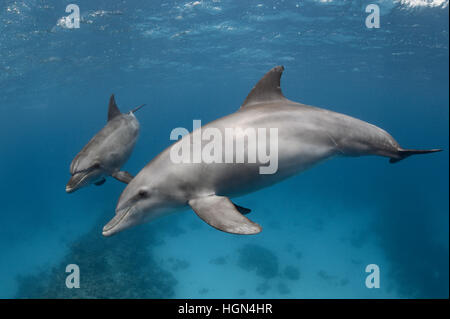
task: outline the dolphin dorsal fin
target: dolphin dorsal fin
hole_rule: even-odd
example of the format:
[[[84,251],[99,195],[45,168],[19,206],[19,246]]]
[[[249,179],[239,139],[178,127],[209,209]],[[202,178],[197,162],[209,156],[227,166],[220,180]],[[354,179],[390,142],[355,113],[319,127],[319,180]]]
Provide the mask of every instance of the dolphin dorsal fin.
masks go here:
[[[115,98],[113,93],[110,98],[108,110],[108,121],[112,120],[115,117],[121,114],[121,113],[115,101]]]
[[[249,94],[244,102],[241,106],[241,108],[258,103],[270,101],[282,100],[286,99],[283,95],[280,86],[280,82],[281,76],[284,70],[284,66],[276,66],[264,75],[254,87]]]

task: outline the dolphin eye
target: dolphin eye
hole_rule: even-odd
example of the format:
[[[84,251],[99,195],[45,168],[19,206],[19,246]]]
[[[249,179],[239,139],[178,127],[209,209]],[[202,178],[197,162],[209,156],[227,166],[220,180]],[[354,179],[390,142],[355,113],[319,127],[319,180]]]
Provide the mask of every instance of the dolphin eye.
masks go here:
[[[146,190],[142,189],[140,191],[139,189],[138,196],[142,198],[148,197],[148,192]]]

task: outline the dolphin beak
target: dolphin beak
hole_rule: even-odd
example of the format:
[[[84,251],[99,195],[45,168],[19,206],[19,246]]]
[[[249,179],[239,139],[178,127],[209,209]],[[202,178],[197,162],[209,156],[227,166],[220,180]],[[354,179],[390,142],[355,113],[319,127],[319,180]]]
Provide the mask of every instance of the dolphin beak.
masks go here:
[[[128,216],[133,209],[131,208],[133,207],[128,207],[117,212],[113,219],[110,220],[103,228],[102,235],[106,237],[112,236],[113,235],[117,233],[121,230],[122,230],[122,227],[120,227],[121,222]]]
[[[71,193],[75,191],[76,190],[72,188],[68,185],[67,184],[65,189],[66,193]]]
[[[66,186],[66,191],[67,193],[71,193],[89,184],[93,179],[96,175],[96,171],[91,171],[89,172],[82,172],[84,173],[79,172],[72,175]]]
[[[66,193],[71,193],[77,190],[80,187],[77,187],[77,185],[80,181],[80,178],[75,175],[73,175],[68,182],[65,189]]]

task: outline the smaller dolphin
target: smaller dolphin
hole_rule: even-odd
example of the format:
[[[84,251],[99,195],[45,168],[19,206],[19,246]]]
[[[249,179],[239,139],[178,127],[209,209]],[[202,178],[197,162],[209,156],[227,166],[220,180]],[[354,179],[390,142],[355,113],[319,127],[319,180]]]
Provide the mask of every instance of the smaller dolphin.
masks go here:
[[[129,158],[136,143],[139,132],[139,124],[134,114],[138,110],[144,105],[139,106],[127,113],[121,113],[115,102],[114,93],[110,98],[108,112],[108,120],[106,126],[101,129],[77,155],[72,162],[70,168],[70,172],[72,176],[66,186],[66,192],[71,193],[87,185],[92,184],[99,186],[106,182],[105,176],[111,176],[122,182],[128,184],[134,177],[127,172],[119,170]]]

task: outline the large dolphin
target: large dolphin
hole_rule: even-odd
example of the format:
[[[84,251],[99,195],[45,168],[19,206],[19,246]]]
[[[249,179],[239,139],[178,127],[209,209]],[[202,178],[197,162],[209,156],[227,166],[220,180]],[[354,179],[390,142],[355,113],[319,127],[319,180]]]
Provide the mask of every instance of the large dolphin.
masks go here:
[[[127,172],[120,170],[131,154],[137,140],[139,131],[139,124],[134,114],[142,105],[127,113],[122,114],[116,104],[114,94],[110,98],[108,110],[108,119],[107,123],[83,148],[73,160],[70,166],[70,172],[72,176],[66,186],[66,192],[71,193],[82,187],[86,186],[90,184],[101,185],[106,181],[105,176],[112,176],[118,180],[125,183],[129,183],[133,177]]]
[[[103,229],[103,235],[109,236],[128,228],[148,221],[160,216],[191,207],[200,218],[210,225],[222,231],[237,234],[257,234],[263,229],[243,215],[250,211],[234,204],[229,198],[249,193],[268,186],[307,169],[318,163],[336,156],[350,156],[377,155],[390,158],[391,163],[397,162],[411,155],[435,152],[440,150],[412,150],[404,149],[385,131],[373,125],[346,115],[290,101],[283,96],[280,87],[280,80],[284,67],[278,66],[269,71],[254,87],[238,111],[205,125],[200,129],[216,128],[223,132],[227,128],[278,129],[278,171],[274,174],[260,174],[259,169],[263,162],[251,163],[174,163],[171,159],[171,148],[178,146],[187,139],[189,144],[197,130],[183,137],[148,163],[128,185],[120,196],[116,209],[116,215]],[[249,149],[259,145],[247,145]],[[190,148],[195,153],[195,148]]]

